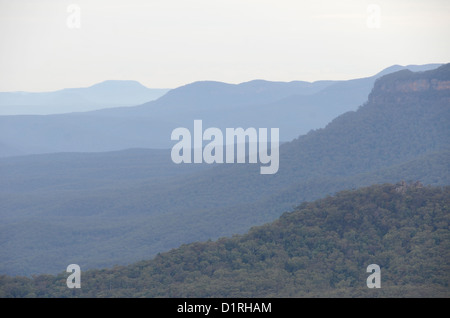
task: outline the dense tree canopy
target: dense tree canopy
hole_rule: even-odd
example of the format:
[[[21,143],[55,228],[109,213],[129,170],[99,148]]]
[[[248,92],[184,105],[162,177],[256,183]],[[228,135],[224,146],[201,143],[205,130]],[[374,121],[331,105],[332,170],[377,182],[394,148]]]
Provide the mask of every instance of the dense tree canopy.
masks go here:
[[[426,187],[418,183],[403,183],[376,185],[351,191],[346,191],[309,203],[303,203],[292,212],[285,213],[277,220],[268,224],[252,228],[248,233],[214,241],[191,243],[158,255],[152,259],[125,266],[118,266],[108,269],[81,271],[81,289],[69,289],[66,285],[67,272],[56,275],[39,275],[32,278],[0,276],[0,297],[329,297],[450,297],[450,234],[449,230],[450,214],[450,187]],[[365,285],[368,274],[365,270],[369,264],[378,264],[381,269],[381,289],[370,289]]]

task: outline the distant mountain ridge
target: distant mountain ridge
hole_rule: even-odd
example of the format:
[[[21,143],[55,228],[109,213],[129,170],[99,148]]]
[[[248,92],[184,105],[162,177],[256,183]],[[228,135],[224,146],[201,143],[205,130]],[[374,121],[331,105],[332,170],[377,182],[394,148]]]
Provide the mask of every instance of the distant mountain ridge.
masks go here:
[[[312,83],[297,81],[287,83],[258,80],[239,84],[230,84],[206,81],[189,84],[172,90],[157,100],[132,107],[120,107],[80,113],[39,116],[0,116],[0,157],[5,156],[59,152],[90,152],[113,151],[131,148],[171,148],[174,144],[170,138],[172,130],[178,127],[191,128],[195,119],[202,119],[205,127],[216,127],[222,129],[233,127],[279,128],[281,141],[289,141],[313,129],[321,128],[338,116],[350,110],[355,110],[366,101],[376,79],[388,71],[384,71],[371,77],[344,81],[320,81]],[[439,64],[403,67],[422,71],[436,68]],[[402,67],[391,67],[392,70]]]
[[[170,89],[162,89],[148,88],[136,81],[128,80],[108,80],[93,85],[89,87],[77,88],[68,88],[52,92],[0,92],[0,115],[21,114],[37,114],[41,115],[88,111],[103,108],[107,108],[123,106],[132,106],[154,100],[165,94]]]

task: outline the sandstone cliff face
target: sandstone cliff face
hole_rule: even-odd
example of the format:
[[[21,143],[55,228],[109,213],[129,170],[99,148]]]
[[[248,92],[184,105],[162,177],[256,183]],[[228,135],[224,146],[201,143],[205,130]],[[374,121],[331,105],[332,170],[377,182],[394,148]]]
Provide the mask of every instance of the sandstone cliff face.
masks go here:
[[[389,83],[389,85],[385,84],[380,85],[379,90],[387,92],[400,92],[404,93],[409,92],[420,92],[430,90],[450,90],[450,80],[446,81],[434,79],[420,79],[412,81],[400,81],[393,83]]]
[[[415,93],[425,93],[424,97],[428,95],[427,99],[444,100],[448,101],[449,108],[450,106],[450,63],[442,66],[435,71],[430,71],[414,73],[410,71],[406,70],[387,75],[381,78],[376,82],[372,91],[369,97],[369,102],[381,103],[386,102],[398,102],[412,101],[416,95]]]

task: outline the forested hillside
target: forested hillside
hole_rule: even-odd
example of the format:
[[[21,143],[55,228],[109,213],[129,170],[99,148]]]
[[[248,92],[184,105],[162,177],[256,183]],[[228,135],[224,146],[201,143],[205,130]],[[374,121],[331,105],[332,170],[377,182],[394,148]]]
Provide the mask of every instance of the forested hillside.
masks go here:
[[[394,73],[381,78],[376,82],[368,101],[357,110],[338,117],[323,129],[313,131],[280,146],[280,170],[274,175],[259,175],[260,164],[224,164],[204,170],[176,176],[181,170],[171,169],[169,159],[160,161],[162,165],[142,164],[144,152],[138,151],[97,155],[77,154],[30,156],[15,160],[0,160],[0,172],[5,177],[0,179],[0,272],[12,275],[27,275],[45,273],[58,273],[70,263],[76,263],[86,269],[125,265],[187,243],[244,233],[252,226],[272,221],[301,202],[314,200],[341,190],[400,180],[419,180],[426,185],[449,185],[450,95],[450,63],[435,70],[417,73],[407,72]],[[29,173],[29,166],[35,167],[36,172]],[[150,177],[147,168],[154,172],[155,177]]]
[[[303,203],[292,212],[286,213],[272,223],[250,229],[248,233],[214,241],[188,244],[158,255],[152,259],[125,266],[119,266],[109,269],[81,271],[81,289],[69,289],[66,285],[67,272],[56,276],[40,275],[32,278],[0,276],[0,297],[330,297],[450,297],[450,231],[450,187],[425,187],[419,183],[401,183],[378,185],[351,191],[346,191],[309,203]],[[381,289],[369,289],[366,285],[367,274],[366,269],[369,264],[378,264],[381,269]]]

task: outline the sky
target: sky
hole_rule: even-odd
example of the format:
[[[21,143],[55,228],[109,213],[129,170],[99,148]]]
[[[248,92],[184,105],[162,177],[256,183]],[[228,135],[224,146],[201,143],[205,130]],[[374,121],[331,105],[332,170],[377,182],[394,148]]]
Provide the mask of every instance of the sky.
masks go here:
[[[196,81],[205,80],[239,83],[257,79],[273,81],[292,81],[341,80],[371,76],[394,64],[405,65],[450,62],[450,0],[312,0],[308,1],[280,0],[87,0],[0,0],[0,91],[51,91],[71,87],[86,87],[105,80],[135,80],[150,88],[173,88]]]

